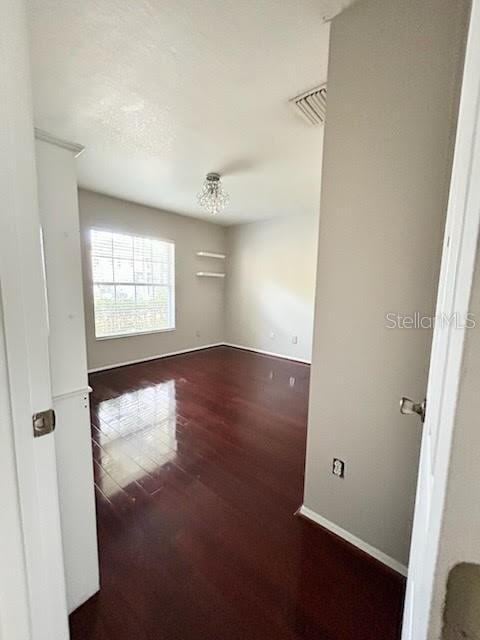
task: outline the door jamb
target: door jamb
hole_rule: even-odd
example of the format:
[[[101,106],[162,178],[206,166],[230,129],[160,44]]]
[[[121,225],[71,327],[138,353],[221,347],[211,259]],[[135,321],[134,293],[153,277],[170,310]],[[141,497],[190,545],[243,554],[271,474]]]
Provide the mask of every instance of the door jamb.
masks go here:
[[[448,253],[446,249],[453,229],[459,230],[461,235],[457,253],[451,257],[454,261],[453,269],[454,277],[450,311],[466,319],[469,308],[475,264],[478,254],[478,240],[480,225],[480,116],[480,0],[472,0],[459,109],[457,130],[443,251],[444,260]],[[466,327],[452,329],[450,325],[445,370],[437,378],[439,385],[433,391],[441,395],[441,407],[436,445],[435,480],[432,491],[426,556],[421,559],[420,585],[416,575],[415,600],[412,604],[406,601],[402,640],[427,640],[429,631],[432,612],[431,607],[448,478],[448,474],[460,381]],[[414,519],[410,560],[415,559],[416,537],[422,535],[416,528]],[[442,264],[441,277],[445,275],[447,264]],[[415,618],[417,614],[419,619],[410,619],[409,610]],[[407,583],[407,598],[409,592]]]

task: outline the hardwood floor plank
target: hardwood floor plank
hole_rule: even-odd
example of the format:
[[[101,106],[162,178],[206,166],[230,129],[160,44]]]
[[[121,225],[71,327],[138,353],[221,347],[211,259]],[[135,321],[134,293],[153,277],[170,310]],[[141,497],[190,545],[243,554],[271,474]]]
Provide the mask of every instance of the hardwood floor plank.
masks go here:
[[[100,553],[102,591],[71,615],[71,640],[375,640],[398,640],[404,592],[404,579],[321,528],[293,515],[302,500],[308,398],[309,366],[226,347],[216,348],[91,374],[92,436]]]

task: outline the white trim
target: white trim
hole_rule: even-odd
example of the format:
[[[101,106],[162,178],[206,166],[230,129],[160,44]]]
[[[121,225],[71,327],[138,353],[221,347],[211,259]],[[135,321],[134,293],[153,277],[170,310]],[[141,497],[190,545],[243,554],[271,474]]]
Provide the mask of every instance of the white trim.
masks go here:
[[[0,216],[0,270],[4,347],[0,359],[6,355],[11,428],[10,439],[5,441],[3,433],[10,425],[2,423],[2,445],[9,449],[2,453],[1,463],[15,464],[16,486],[7,486],[6,510],[2,509],[2,546],[5,541],[6,529],[12,526],[20,533],[15,519],[20,516],[24,551],[23,561],[12,554],[6,567],[2,560],[0,580],[1,637],[34,640],[65,640],[69,638],[54,434],[34,439],[32,432],[32,414],[52,407],[45,278],[42,251],[33,130],[27,13],[25,0],[3,0],[2,5],[2,37],[0,61],[0,92],[2,96],[0,138],[0,185],[3,209],[9,214]],[[17,491],[16,515],[9,503]],[[1,548],[1,555],[16,550],[9,545]],[[7,612],[2,608],[9,605],[12,598],[16,601],[16,606]],[[19,579],[26,587],[26,592],[19,583]]]
[[[85,235],[87,251],[91,257],[91,231],[98,230],[96,231],[122,234],[145,238],[173,244],[175,246],[178,241],[170,237],[155,235],[145,235],[135,232],[127,224],[117,223],[115,220],[110,223],[103,223],[99,222],[87,227],[82,231]],[[82,190],[105,198],[114,199],[119,199],[114,196],[110,196],[100,193],[81,188]],[[136,284],[134,283],[126,283],[129,284]],[[148,207],[147,205],[140,205]]]
[[[214,347],[225,346],[225,343],[220,342],[180,350],[172,352],[150,356],[138,359],[117,363],[107,365],[87,370],[89,374],[107,370],[154,360],[188,353],[208,349]]]
[[[34,128],[35,138],[37,139],[70,151],[74,153],[74,156],[77,157],[83,153],[85,149],[83,145],[65,140],[57,137],[42,129],[36,127]]]
[[[80,395],[87,395],[91,393],[93,389],[89,386],[85,386],[87,387],[82,387],[77,389],[73,389],[69,391],[63,392],[55,395],[51,398],[55,401],[61,400],[73,397]]]
[[[71,603],[69,607],[69,615],[84,604],[91,598],[96,594],[100,592],[101,585],[100,584],[100,580],[98,579],[95,586],[88,591],[85,592],[73,601]]]
[[[226,342],[218,342],[195,347],[188,348],[171,352],[156,355],[118,363],[111,364],[95,368],[88,369],[89,374],[107,370],[154,360],[206,349],[223,346],[230,347],[252,352],[258,353],[262,355],[284,359],[297,362],[308,365],[310,365],[311,361],[295,357],[253,348]],[[122,336],[126,337],[130,336]]]
[[[257,353],[268,356],[280,358],[305,364],[310,365],[312,360],[303,359],[299,357],[291,356],[274,352],[264,350],[246,346],[227,342],[224,342],[223,345],[226,346]]]
[[[28,585],[21,514],[19,508],[19,485],[15,459],[14,438],[7,361],[4,337],[2,296],[0,291],[0,419],[3,427],[0,431],[0,482],[2,487],[8,487],[2,497],[2,525],[0,529],[0,597],[1,631],[11,637],[17,634],[19,638],[30,638],[30,623],[28,596]]]
[[[119,334],[115,334],[104,336],[95,336],[95,341],[101,341],[114,339],[135,337],[138,336],[155,334],[160,333],[171,332],[176,330],[176,326],[170,328],[153,330],[142,331],[138,331],[131,333]],[[149,286],[148,284],[144,286]]]
[[[302,516],[328,530],[369,555],[404,576],[408,576],[408,571],[407,567],[396,560],[347,531],[318,514],[304,505],[303,504],[297,512],[297,514]]]

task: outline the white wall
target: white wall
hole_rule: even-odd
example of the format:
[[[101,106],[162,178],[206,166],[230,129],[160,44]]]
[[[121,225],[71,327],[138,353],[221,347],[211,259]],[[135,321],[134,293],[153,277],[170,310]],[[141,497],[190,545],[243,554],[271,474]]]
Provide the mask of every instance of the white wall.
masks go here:
[[[213,270],[210,260],[198,258],[195,254],[200,250],[225,253],[225,228],[219,225],[147,207],[80,189],[79,196],[82,242],[88,364],[89,370],[165,354],[181,350],[222,342],[224,338],[224,282],[219,279],[196,277],[196,272],[200,270]],[[175,242],[176,298],[176,329],[172,331],[104,340],[95,340],[93,302],[88,241],[89,230],[94,226],[168,239]]]
[[[328,113],[325,133],[314,339],[304,504],[308,509],[387,556],[393,563],[407,563],[421,431],[418,421],[400,416],[397,403],[403,394],[421,401],[425,393],[431,338],[430,330],[395,330],[385,328],[386,312],[433,314],[450,169],[455,108],[468,2],[444,0],[360,0],[333,21],[330,44]],[[346,461],[345,479],[336,478],[331,472],[333,456]]]
[[[309,216],[293,216],[273,219],[269,221],[237,225],[228,228],[227,237],[228,260],[227,265],[228,277],[226,283],[226,341],[233,344],[275,353],[298,359],[310,361],[312,340],[314,295],[317,252],[318,213],[314,212]],[[299,339],[297,345],[292,342],[294,335]]]

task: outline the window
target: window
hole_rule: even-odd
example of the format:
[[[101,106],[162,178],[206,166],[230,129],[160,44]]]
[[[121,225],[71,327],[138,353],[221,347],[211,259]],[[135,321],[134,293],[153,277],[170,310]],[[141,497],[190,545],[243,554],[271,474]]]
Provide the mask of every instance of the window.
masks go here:
[[[175,329],[174,294],[174,243],[152,238],[100,230],[91,229],[91,255],[96,338],[104,338],[167,330]]]

